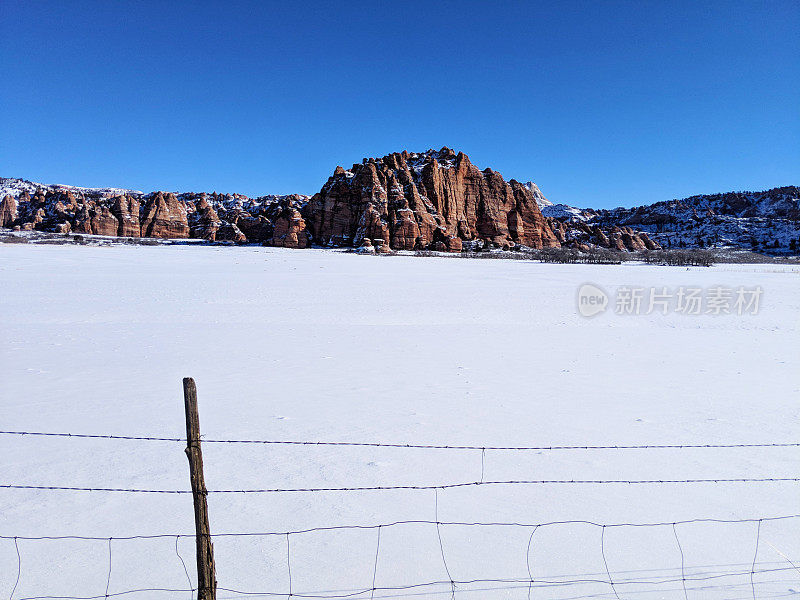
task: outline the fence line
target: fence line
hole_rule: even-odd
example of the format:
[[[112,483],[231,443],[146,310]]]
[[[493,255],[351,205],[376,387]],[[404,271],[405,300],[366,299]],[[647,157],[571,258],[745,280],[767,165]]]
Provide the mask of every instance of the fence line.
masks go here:
[[[712,444],[650,444],[628,445],[561,445],[539,446],[495,446],[393,443],[367,442],[321,441],[281,440],[222,439],[200,439],[204,443],[321,446],[374,447],[412,449],[436,449],[482,451],[544,451],[567,450],[626,450],[649,449],[703,449],[766,448],[800,447],[800,442],[754,443]],[[185,438],[116,435],[110,434],[81,434],[50,432],[0,431],[0,435],[37,436],[72,438],[170,442],[186,443]]]
[[[479,486],[516,485],[562,485],[566,484],[585,485],[610,485],[614,484],[635,485],[684,484],[703,484],[789,482],[800,482],[800,478],[782,477],[769,477],[767,478],[736,478],[620,480],[515,480],[493,481],[475,481],[429,485],[396,485],[374,486],[301,488],[224,489],[218,490],[206,490],[206,494],[234,494],[293,493],[372,491],[405,490],[437,490]],[[0,484],[0,489],[7,489],[59,491],[105,492],[160,494],[193,494],[192,490],[174,490],[131,488],[100,488],[71,486],[8,484]]]
[[[407,525],[430,525],[484,527],[513,527],[529,529],[566,525],[586,525],[601,528],[652,528],[704,523],[719,524],[737,524],[780,521],[800,518],[800,514],[792,514],[768,517],[731,519],[711,518],[697,518],[671,521],[651,522],[635,522],[601,523],[589,520],[563,520],[535,523],[490,521],[482,522],[423,520],[402,520],[371,524],[359,524],[324,526],[284,531],[210,533],[211,538],[240,537],[281,536],[343,530],[361,530],[384,529]],[[71,535],[49,536],[20,536],[0,535],[0,539],[13,540],[66,540],[105,541],[110,539],[116,541],[168,538],[194,537],[195,533],[185,534],[161,534],[122,536],[93,536]]]
[[[439,521],[439,490],[480,486],[556,485],[636,485],[786,483],[800,482],[800,477],[756,477],[669,479],[550,479],[484,480],[486,451],[549,451],[566,450],[599,451],[657,449],[715,449],[800,447],[799,442],[712,444],[562,445],[538,446],[496,446],[330,441],[228,439],[205,439],[200,436],[193,379],[185,378],[184,384],[187,418],[187,437],[167,437],[16,431],[0,431],[0,435],[186,443],[196,448],[202,481],[202,469],[198,441],[208,444],[244,444],[480,451],[480,480],[422,485],[371,485],[361,486],[206,490],[202,483],[199,489],[187,489],[155,489],[14,484],[0,484],[0,489],[52,491],[109,492],[140,494],[195,494],[205,500],[205,494],[239,494],[353,492],[395,490],[434,490],[435,518],[431,520],[402,520],[371,524],[330,525],[285,531],[210,533],[199,529],[193,534],[162,534],[100,537],[79,535],[12,536],[0,534],[0,540],[13,541],[17,560],[16,580],[8,600],[94,600],[139,594],[187,594],[216,598],[214,590],[226,592],[230,598],[251,597],[289,597],[328,600],[348,599],[361,600],[444,594],[455,600],[457,591],[470,592],[526,588],[529,600],[534,590],[575,586],[608,586],[606,593],[580,597],[609,597],[620,600],[622,596],[650,593],[654,590],[638,590],[629,586],[666,586],[680,582],[684,599],[688,600],[688,592],[715,589],[730,591],[746,587],[754,600],[761,586],[798,580],[781,578],[781,574],[800,570],[791,559],[775,548],[784,561],[758,562],[763,523],[800,519],[800,514],[740,519],[699,518],[647,523],[600,523],[588,520],[567,520],[536,523]],[[216,587],[212,556],[210,563],[212,586],[194,583],[179,548],[180,538],[195,538],[198,544],[198,578],[201,573],[199,543],[230,538],[253,538],[262,536],[284,536],[286,541],[286,573],[288,577],[288,591],[250,591],[227,587]],[[79,540],[104,542],[107,546],[108,565],[103,594],[94,596],[37,596],[14,598],[24,570],[20,541]],[[293,582],[292,555],[292,536],[343,530],[360,530],[376,532],[374,561],[371,565],[371,587],[342,590],[297,591]],[[447,527],[467,527],[522,528],[526,531],[525,562],[528,577],[458,579],[442,533]],[[413,525],[434,526],[445,579],[387,586],[377,585],[382,533],[385,529]],[[114,542],[174,538],[176,555],[188,582],[188,588],[147,588],[113,591]],[[603,572],[534,578],[530,552],[536,545],[535,534],[544,527],[584,525],[600,529],[599,544]],[[678,527],[697,523],[754,524],[755,545],[751,562],[687,567]],[[677,567],[616,571],[611,569],[607,557],[607,528],[669,527],[680,556],[680,578]],[[190,399],[194,402],[194,428],[190,427]],[[725,578],[742,577],[746,582],[721,583]],[[756,575],[773,574],[776,578],[757,582]]]

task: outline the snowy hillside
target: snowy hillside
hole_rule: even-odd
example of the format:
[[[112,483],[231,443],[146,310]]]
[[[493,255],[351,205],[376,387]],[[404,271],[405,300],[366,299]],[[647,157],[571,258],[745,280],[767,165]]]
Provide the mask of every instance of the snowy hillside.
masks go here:
[[[32,196],[39,190],[57,192],[70,192],[92,196],[101,197],[110,197],[122,195],[129,195],[137,197],[145,195],[140,191],[117,188],[90,188],[67,185],[53,184],[43,184],[16,178],[4,178],[0,177],[0,199],[8,195],[15,199],[26,192]]]
[[[629,227],[646,233],[655,241],[666,248],[739,248],[771,254],[800,254],[800,187],[788,186],[760,192],[733,192],[721,194],[703,195],[630,208],[600,209],[580,209],[564,205],[559,205],[543,208],[543,214],[566,223],[579,221],[591,226],[608,227]]]
[[[716,444],[796,442],[800,437],[795,356],[798,323],[797,268],[758,265],[693,269],[628,265],[613,267],[442,258],[368,257],[331,251],[249,247],[0,246],[0,324],[3,330],[0,414],[3,430],[183,437],[182,376],[194,376],[198,383],[201,426],[206,439],[294,440],[473,445],[475,450],[204,443],[212,533],[282,533],[214,538],[220,599],[272,596],[380,598],[453,598],[468,600],[594,598],[693,600],[788,597],[800,590],[796,566],[800,557],[799,520],[726,522],[797,514],[797,482],[478,485],[464,488],[225,494],[213,490],[437,485],[461,482],[522,480],[635,480],[798,477],[797,448],[546,450],[553,445]],[[191,495],[0,488],[0,555],[0,591],[14,600],[47,596],[110,597],[129,590],[155,589],[123,597],[190,600],[195,558],[193,534]],[[0,435],[1,484],[180,490],[189,488],[183,443]],[[652,288],[761,286],[764,300],[757,315],[615,314],[614,309],[588,320],[576,314],[578,282],[591,282],[611,293],[625,286]],[[602,527],[588,523],[540,524],[584,519],[598,524],[663,523],[652,527]],[[97,540],[32,540],[14,536],[98,536]],[[286,533],[308,528],[379,524],[383,527]],[[487,450],[483,446],[545,447],[529,451]],[[108,541],[109,537],[153,534],[167,537]],[[718,522],[671,523],[698,518],[722,519]]]
[[[580,209],[563,204],[550,204],[542,208],[542,214],[546,217],[572,222],[576,221],[581,222],[585,222],[589,220],[589,218],[582,209]]]

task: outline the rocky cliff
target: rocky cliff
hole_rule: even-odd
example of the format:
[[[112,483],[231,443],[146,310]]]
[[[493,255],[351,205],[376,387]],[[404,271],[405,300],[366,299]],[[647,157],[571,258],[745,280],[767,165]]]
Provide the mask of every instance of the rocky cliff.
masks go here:
[[[602,226],[595,224],[591,225],[580,221],[567,222],[551,217],[546,217],[560,243],[564,246],[586,251],[594,247],[623,251],[634,252],[646,250],[658,250],[662,247],[644,232],[635,230],[630,227],[620,227],[614,224]]]
[[[535,248],[560,246],[559,240],[539,210],[538,202],[547,201],[535,185],[504,180],[498,172],[473,166],[466,155],[444,148],[423,153],[394,153],[379,159],[365,159],[348,170],[338,167],[319,193],[310,198],[298,195],[249,198],[239,195],[150,193],[111,188],[95,189],[60,186],[43,186],[21,180],[0,180],[0,187],[8,193],[0,205],[0,226],[20,229],[113,236],[204,239],[208,241],[252,242],[294,248],[308,248],[312,242],[323,246],[362,247],[376,251],[424,249],[459,252],[465,242],[504,248],[523,245]]]
[[[466,155],[445,148],[419,153],[402,152],[364,160],[348,169],[338,167],[314,197],[300,195],[248,197],[239,194],[143,192],[114,188],[83,188],[0,178],[0,228],[127,237],[191,238],[230,243],[252,243],[293,248],[318,246],[360,248],[365,252],[423,249],[455,252],[479,246],[503,248],[526,246],[534,248],[566,246],[583,250],[596,247],[625,251],[665,248],[735,247],[773,254],[798,254],[800,250],[800,187],[790,186],[759,192],[737,192],[699,196],[636,207],[607,210],[581,209],[549,202],[535,184],[506,180],[496,171],[475,167]]]
[[[512,179],[506,182],[500,174],[490,169],[481,170],[472,164],[465,154],[444,148],[420,153],[403,152],[364,160],[348,169],[338,167],[319,192],[310,199],[303,212],[313,240],[324,246],[362,246],[400,250],[427,249],[461,251],[464,242],[476,241],[504,248],[521,245],[537,248],[559,246],[559,241],[542,215],[532,189]]]
[[[310,238],[300,211],[309,198],[301,195],[269,196],[253,199],[238,194],[190,193],[177,195],[160,191],[147,194],[135,191],[112,188],[99,189],[37,184],[18,179],[0,179],[0,188],[4,193],[0,202],[0,227],[22,230],[128,237],[146,237],[170,239],[196,238],[214,242],[254,243],[303,249],[310,245]]]
[[[616,233],[623,237],[625,232],[634,233],[647,247],[648,241],[666,248],[738,248],[772,254],[797,254],[800,249],[800,187],[787,186],[759,192],[735,192],[696,196],[635,207],[606,210],[580,209],[561,204],[549,206],[542,209],[556,231],[562,231],[576,239],[585,238],[586,232],[602,231],[607,234]],[[630,244],[623,242],[629,250]]]

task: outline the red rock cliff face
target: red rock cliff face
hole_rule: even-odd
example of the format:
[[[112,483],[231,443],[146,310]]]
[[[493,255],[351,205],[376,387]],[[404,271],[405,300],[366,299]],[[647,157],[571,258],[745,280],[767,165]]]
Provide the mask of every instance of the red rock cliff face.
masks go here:
[[[141,223],[141,237],[170,238],[188,238],[190,232],[188,222],[186,205],[177,199],[174,194],[158,192],[148,199],[142,210]]]
[[[0,227],[11,227],[17,218],[17,201],[9,195],[6,195],[0,203]]]
[[[430,248],[454,251],[460,250],[462,240],[481,240],[503,246],[520,244],[536,248],[560,246],[559,242],[538,207],[531,190],[514,180],[506,182],[500,174],[489,169],[482,171],[473,165],[466,155],[444,148],[437,152],[431,150],[423,154],[395,153],[379,159],[367,159],[348,170],[338,167],[319,193],[312,197],[302,212],[314,243],[332,246],[361,246],[365,240],[384,240],[392,249],[401,250]]]

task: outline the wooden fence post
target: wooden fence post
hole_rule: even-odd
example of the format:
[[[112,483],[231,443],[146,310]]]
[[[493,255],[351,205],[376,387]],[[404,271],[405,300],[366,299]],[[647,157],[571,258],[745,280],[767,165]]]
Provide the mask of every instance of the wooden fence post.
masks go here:
[[[198,591],[198,600],[216,600],[216,582],[213,552],[213,546],[211,542],[207,502],[207,491],[204,481],[196,386],[193,378],[184,378],[183,383],[185,407],[187,442],[186,453],[189,461],[191,485],[193,497],[196,535],[196,548]]]

